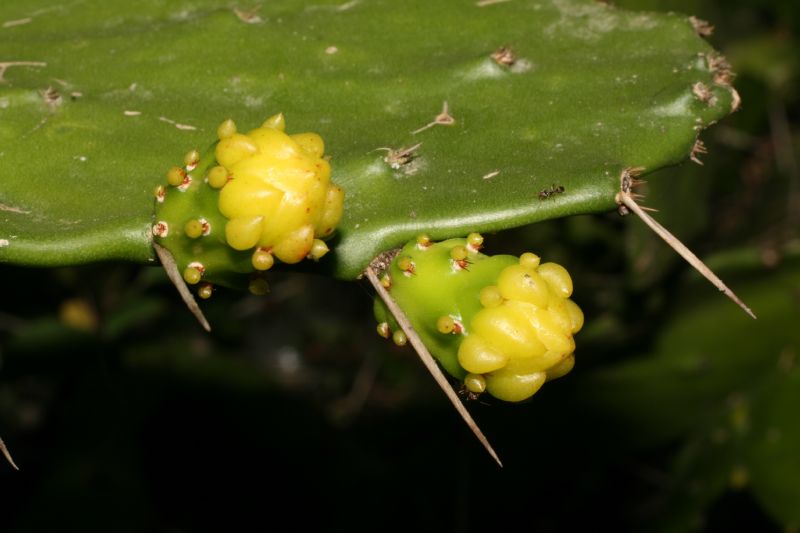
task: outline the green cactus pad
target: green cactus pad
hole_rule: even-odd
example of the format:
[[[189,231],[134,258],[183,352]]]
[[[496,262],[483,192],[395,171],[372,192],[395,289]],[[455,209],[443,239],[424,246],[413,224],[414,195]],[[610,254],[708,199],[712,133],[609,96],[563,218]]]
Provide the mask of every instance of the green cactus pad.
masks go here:
[[[574,342],[572,337],[583,326],[583,316],[578,306],[568,299],[572,292],[572,282],[565,268],[553,263],[540,263],[539,257],[528,252],[519,258],[508,255],[488,256],[478,251],[481,240],[474,233],[467,239],[452,239],[434,244],[426,237],[407,243],[392,260],[381,281],[405,313],[431,353],[451,375],[461,380],[472,394],[484,388],[495,397],[509,401],[522,401],[535,394],[545,381],[566,375],[574,365]],[[379,334],[400,344],[395,335],[402,332],[381,300],[376,299],[375,308]]]
[[[589,0],[487,2],[443,0],[290,3],[268,2],[252,13],[208,0],[132,3],[122,1],[71,3],[53,9],[43,0],[6,0],[0,9],[0,261],[36,265],[60,265],[112,259],[152,262],[152,190],[189,147],[207,147],[221,120],[234,115],[248,129],[276,109],[291,117],[295,130],[319,132],[332,155],[333,179],[347,190],[345,213],[333,251],[321,262],[338,277],[354,279],[379,251],[394,248],[424,230],[439,239],[475,230],[493,231],[572,214],[613,210],[621,170],[641,166],[649,172],[689,157],[699,131],[731,112],[738,103],[725,62],[696,34],[689,17],[671,14],[632,13]]]

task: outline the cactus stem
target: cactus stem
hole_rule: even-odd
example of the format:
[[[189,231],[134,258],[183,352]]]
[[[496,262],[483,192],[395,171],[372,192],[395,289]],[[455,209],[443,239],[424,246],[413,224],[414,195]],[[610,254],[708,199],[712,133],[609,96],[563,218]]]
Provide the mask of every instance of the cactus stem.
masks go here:
[[[183,278],[171,253],[165,248],[153,242],[154,249],[169,278],[175,286],[184,302],[187,306],[190,312],[195,316],[202,326],[208,332],[212,331],[210,325],[205,317]]]
[[[433,121],[420,128],[416,130],[411,132],[412,135],[415,135],[419,133],[437,125],[452,125],[455,123],[455,119],[449,113],[449,107],[447,101],[443,102],[443,107],[441,113],[436,116]]]
[[[630,182],[633,175],[639,173],[642,169],[626,169],[622,172],[621,181],[621,190],[617,195],[616,200],[618,204],[633,212],[659,236],[701,274],[750,316],[756,320],[756,316],[751,309],[740,300],[732,290],[728,288],[720,278],[709,268],[687,247],[676,237],[648,214],[636,202],[630,194]]]
[[[382,285],[375,271],[372,266],[368,266],[364,273],[398,323],[425,366],[470,429],[498,465],[502,467],[502,463],[486,437],[480,429],[461,401],[444,374],[412,326],[408,318],[393,298]]]
[[[19,470],[19,467],[15,463],[10,453],[1,437],[0,440],[0,451],[8,462],[15,470]]]

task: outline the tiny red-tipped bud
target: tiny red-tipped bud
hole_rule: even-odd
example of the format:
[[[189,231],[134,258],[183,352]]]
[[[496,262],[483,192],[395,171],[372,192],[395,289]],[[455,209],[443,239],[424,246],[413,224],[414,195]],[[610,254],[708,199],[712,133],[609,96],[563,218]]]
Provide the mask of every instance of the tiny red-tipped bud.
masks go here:
[[[200,158],[200,152],[196,150],[191,150],[185,154],[184,159],[184,163],[188,171],[195,169]]]
[[[187,176],[186,171],[180,167],[174,166],[169,169],[166,175],[168,184],[172,186],[177,187],[181,185],[184,181]]]
[[[202,272],[197,268],[192,266],[188,266],[183,273],[183,277],[186,282],[191,285],[195,285],[201,280],[202,276]]]
[[[265,271],[270,269],[274,264],[274,258],[272,254],[268,251],[262,248],[257,248],[254,252],[251,259],[252,266],[257,270],[261,271]]]
[[[429,247],[432,243],[431,238],[426,234],[422,234],[418,236],[416,240],[417,244],[420,249],[425,249]]]
[[[482,247],[484,239],[482,235],[478,233],[470,233],[467,237],[467,248],[472,251],[477,251]]]
[[[466,247],[459,245],[452,248],[450,252],[450,255],[453,260],[457,262],[465,260],[467,258],[468,254]]]
[[[397,264],[398,268],[408,275],[415,273],[415,265],[410,256],[404,256],[397,259]]]
[[[210,283],[204,283],[199,286],[198,291],[198,296],[203,299],[207,299],[211,297],[213,293],[213,285]]]
[[[455,329],[456,324],[454,319],[448,315],[444,315],[439,317],[437,321],[437,329],[440,333],[444,334],[448,334],[452,333]]]
[[[162,185],[158,185],[154,190],[154,195],[156,199],[159,203],[163,203],[166,195],[166,188]]]

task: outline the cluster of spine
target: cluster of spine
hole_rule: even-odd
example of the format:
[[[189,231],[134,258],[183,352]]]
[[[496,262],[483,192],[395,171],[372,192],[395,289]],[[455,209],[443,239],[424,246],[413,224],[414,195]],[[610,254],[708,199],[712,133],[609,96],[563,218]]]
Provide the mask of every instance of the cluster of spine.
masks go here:
[[[486,392],[499,399],[512,402],[525,400],[537,392],[544,382],[567,374],[574,366],[574,336],[583,326],[583,313],[571,299],[572,281],[564,267],[554,263],[541,263],[538,256],[528,252],[518,258],[508,255],[488,256],[478,252],[483,241],[479,234],[472,234],[466,239],[454,239],[434,244],[425,235],[405,246],[391,263],[382,280],[433,354],[450,374],[462,380],[466,390],[474,394]],[[377,302],[378,333],[403,345],[406,339],[383,305]]]
[[[212,152],[203,157],[195,150],[186,154],[183,166],[172,167],[166,174],[168,186],[156,187],[157,210],[153,230],[154,240],[172,253],[188,284],[198,286],[198,294],[205,299],[212,294],[213,283],[240,287],[243,273],[252,293],[265,293],[268,287],[261,273],[272,268],[276,259],[290,265],[307,258],[317,261],[329,251],[324,240],[333,234],[342,214],[344,192],[330,181],[331,167],[324,155],[324,141],[315,133],[286,134],[284,116],[279,114],[270,118],[260,127],[246,134],[238,133],[233,120],[225,120],[217,130],[219,139]]]

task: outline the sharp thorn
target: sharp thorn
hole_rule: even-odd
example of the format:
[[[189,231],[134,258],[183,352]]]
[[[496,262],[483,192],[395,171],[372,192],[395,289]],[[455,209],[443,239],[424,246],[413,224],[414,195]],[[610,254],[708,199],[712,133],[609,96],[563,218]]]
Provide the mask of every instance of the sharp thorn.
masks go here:
[[[406,315],[393,298],[383,286],[372,267],[367,267],[365,274],[398,323],[417,353],[421,360],[469,428],[499,466],[503,466],[497,454],[487,439],[461,401],[457,394],[451,386],[447,378],[414,329]]]
[[[167,275],[175,286],[184,302],[187,306],[189,310],[197,319],[201,325],[207,332],[211,331],[210,325],[182,276],[172,255],[167,249],[153,242],[153,246],[164,268]]]

